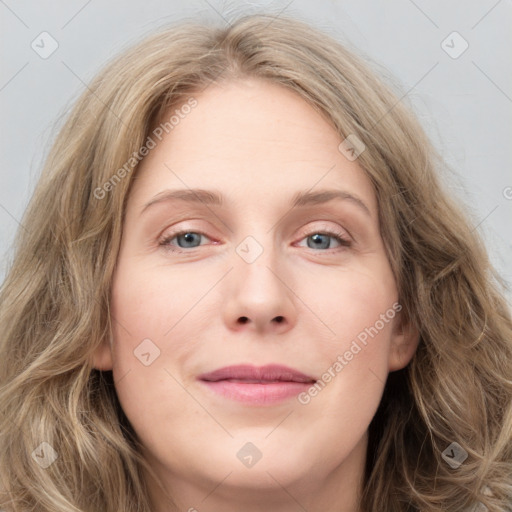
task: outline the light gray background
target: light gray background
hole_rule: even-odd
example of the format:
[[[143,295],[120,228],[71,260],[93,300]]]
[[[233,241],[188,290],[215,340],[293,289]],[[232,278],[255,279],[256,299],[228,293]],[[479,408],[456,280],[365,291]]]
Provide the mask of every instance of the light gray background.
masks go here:
[[[483,233],[493,263],[508,282],[512,284],[512,58],[512,4],[511,0],[436,1],[414,0],[346,0],[225,1],[219,0],[170,1],[146,0],[89,0],[55,1],[0,0],[1,73],[0,78],[1,134],[0,182],[0,283],[4,277],[11,253],[10,246],[41,169],[44,157],[66,112],[99,68],[111,57],[155,28],[173,21],[198,15],[211,20],[228,20],[235,14],[265,9],[275,14],[284,13],[309,21],[374,61],[384,73],[393,76],[406,94],[403,100],[412,106],[431,138],[455,173],[449,179],[451,191],[474,209],[474,227]],[[58,49],[45,60],[30,46],[45,30],[58,42]],[[470,46],[457,58],[453,58],[442,48],[442,42],[455,30]],[[462,47],[453,36],[445,44],[457,50]]]

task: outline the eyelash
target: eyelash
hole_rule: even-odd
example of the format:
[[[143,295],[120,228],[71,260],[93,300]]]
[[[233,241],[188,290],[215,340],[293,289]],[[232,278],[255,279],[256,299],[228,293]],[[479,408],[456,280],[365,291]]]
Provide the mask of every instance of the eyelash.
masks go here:
[[[339,243],[339,247],[318,250],[311,248],[309,248],[316,252],[329,252],[335,250],[341,250],[344,248],[349,248],[352,246],[352,242],[347,238],[345,233],[332,230],[318,230],[305,234],[301,239],[301,241],[314,235],[324,235],[335,239]],[[206,234],[200,231],[188,229],[190,230],[181,230],[167,235],[159,241],[159,246],[161,246],[165,249],[171,252],[184,253],[190,253],[194,249],[196,249],[200,247],[194,247],[187,249],[182,248],[169,244],[172,240],[182,235],[189,233],[193,233],[209,238]]]

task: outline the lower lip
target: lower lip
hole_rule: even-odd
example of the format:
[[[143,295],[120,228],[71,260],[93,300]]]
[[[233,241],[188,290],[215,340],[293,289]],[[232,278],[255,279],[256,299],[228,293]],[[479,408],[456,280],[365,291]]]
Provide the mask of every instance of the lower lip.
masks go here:
[[[260,383],[245,383],[238,381],[235,382],[227,380],[213,381],[204,381],[200,381],[213,391],[225,397],[241,402],[257,405],[269,405],[278,403],[297,395],[305,391],[315,383],[306,383],[282,381],[278,382]]]

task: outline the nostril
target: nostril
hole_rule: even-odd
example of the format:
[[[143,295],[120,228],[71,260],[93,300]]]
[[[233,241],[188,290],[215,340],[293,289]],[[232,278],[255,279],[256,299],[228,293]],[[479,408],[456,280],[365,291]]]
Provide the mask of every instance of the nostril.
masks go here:
[[[248,319],[248,318],[244,316],[239,318],[239,322],[243,324],[247,323]]]
[[[284,320],[283,316],[277,316],[276,318],[275,316],[275,321],[279,323],[282,323]]]

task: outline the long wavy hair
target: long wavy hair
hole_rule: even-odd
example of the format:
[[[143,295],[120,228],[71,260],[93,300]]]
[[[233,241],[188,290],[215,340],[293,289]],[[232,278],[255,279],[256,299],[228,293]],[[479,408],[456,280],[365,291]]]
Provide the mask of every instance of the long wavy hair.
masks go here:
[[[14,253],[0,296],[0,463],[1,509],[7,511],[150,512],[151,505],[142,470],[147,467],[138,440],[117,399],[112,372],[93,369],[92,354],[104,338],[111,335],[110,288],[120,244],[125,205],[137,168],[139,152],[163,115],[213,83],[254,76],[290,88],[321,113],[342,138],[354,133],[366,147],[357,160],[371,180],[378,200],[381,231],[406,317],[420,332],[420,345],[408,366],[389,375],[379,409],[371,423],[361,506],[363,512],[470,511],[481,501],[491,512],[511,511],[512,496],[512,324],[501,281],[492,266],[469,213],[453,201],[439,175],[447,167],[395,86],[374,71],[370,62],[331,37],[298,20],[266,14],[239,15],[228,28],[194,20],[168,26],[125,51],[98,74],[77,101],[55,141],[16,238]],[[454,441],[468,453],[467,459],[454,470],[441,455]],[[52,456],[51,446],[58,457],[46,468],[36,458]]]

